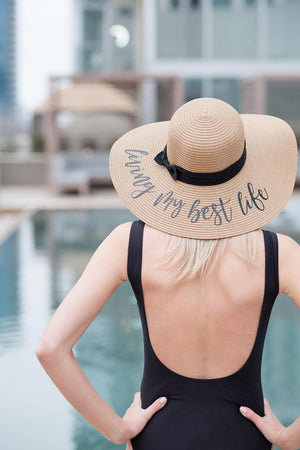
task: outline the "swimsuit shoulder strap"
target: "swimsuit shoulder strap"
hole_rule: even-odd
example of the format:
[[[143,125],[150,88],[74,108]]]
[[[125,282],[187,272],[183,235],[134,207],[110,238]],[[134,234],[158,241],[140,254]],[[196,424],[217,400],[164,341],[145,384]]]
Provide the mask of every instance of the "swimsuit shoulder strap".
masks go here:
[[[129,282],[131,283],[132,287],[137,299],[138,303],[141,301],[142,295],[141,275],[142,259],[143,240],[144,222],[140,220],[137,220],[132,222],[129,239],[128,250],[127,270]]]
[[[252,377],[256,374],[256,376],[260,376],[263,348],[269,321],[273,306],[279,290],[278,265],[278,241],[276,233],[262,229],[264,238],[265,258],[265,281],[264,294],[256,337],[250,356],[240,372]]]
[[[253,350],[254,355],[258,351],[261,358],[261,354],[268,325],[273,306],[279,290],[278,263],[278,241],[276,233],[267,230],[263,230],[265,253],[265,280],[264,295],[260,318],[256,340]]]
[[[265,270],[265,289],[266,293],[270,299],[271,303],[274,303],[279,291],[279,282],[278,259],[278,239],[277,234],[271,231],[262,230],[264,234],[265,244],[266,259]]]

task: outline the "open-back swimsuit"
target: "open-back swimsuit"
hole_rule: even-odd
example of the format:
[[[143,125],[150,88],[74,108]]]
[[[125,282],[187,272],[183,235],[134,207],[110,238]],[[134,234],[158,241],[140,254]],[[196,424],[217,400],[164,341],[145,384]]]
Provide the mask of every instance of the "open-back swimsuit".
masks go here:
[[[145,312],[141,274],[144,222],[137,220],[132,222],[129,241],[128,256],[128,277],[136,297],[142,324],[144,344],[144,370],[140,388],[142,408],[146,408],[159,397],[166,396],[168,400],[166,405],[153,415],[142,431],[132,440],[133,450],[271,450],[271,444],[251,421],[240,414],[239,407],[243,405],[248,406],[261,416],[264,416],[264,406],[261,379],[261,365],[264,342],[271,311],[279,290],[278,273],[278,242],[276,233],[263,230],[265,249],[265,289],[256,338],[248,359],[238,371],[225,377],[208,379],[195,379],[178,374],[167,367],[156,356],[150,341]]]

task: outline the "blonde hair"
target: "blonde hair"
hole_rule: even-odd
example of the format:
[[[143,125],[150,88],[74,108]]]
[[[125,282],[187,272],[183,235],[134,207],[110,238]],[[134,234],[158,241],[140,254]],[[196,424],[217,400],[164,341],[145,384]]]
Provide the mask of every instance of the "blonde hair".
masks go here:
[[[231,245],[235,253],[241,258],[249,263],[250,265],[254,263],[256,254],[256,235],[255,230],[241,235],[228,238],[212,239],[208,240],[204,239],[195,239],[176,236],[168,234],[166,239],[165,252],[162,258],[163,267],[168,268],[174,268],[177,275],[176,280],[187,279],[191,279],[197,276],[203,279],[216,268],[220,259],[224,252],[227,245]]]

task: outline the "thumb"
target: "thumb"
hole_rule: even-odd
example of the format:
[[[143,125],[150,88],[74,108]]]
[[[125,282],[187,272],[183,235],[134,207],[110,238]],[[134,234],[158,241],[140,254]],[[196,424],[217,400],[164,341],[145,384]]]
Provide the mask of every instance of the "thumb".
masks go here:
[[[248,419],[252,421],[257,427],[260,431],[264,433],[265,429],[265,422],[262,416],[260,416],[257,414],[251,409],[249,407],[241,406],[240,408],[240,412]]]
[[[148,420],[159,410],[167,403],[167,398],[165,397],[161,397],[153,402],[149,407],[145,409],[146,414],[147,412]]]
[[[267,439],[278,447],[283,449],[283,445],[281,445],[284,433],[286,428],[284,427],[273,412],[267,399],[264,399],[264,407],[265,415],[261,417],[249,408],[244,406],[240,407],[240,412],[247,418],[252,421]]]

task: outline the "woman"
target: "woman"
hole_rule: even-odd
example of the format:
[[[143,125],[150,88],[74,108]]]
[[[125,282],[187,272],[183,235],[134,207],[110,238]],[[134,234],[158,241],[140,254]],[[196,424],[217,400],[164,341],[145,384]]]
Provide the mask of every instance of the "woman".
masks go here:
[[[36,353],[41,363],[53,381],[70,403],[104,436],[118,444],[127,442],[127,449],[140,450],[242,450],[271,449],[272,443],[284,450],[297,449],[300,445],[300,418],[288,427],[284,427],[273,413],[267,400],[263,398],[260,374],[263,345],[270,314],[277,295],[284,291],[300,308],[300,246],[287,236],[260,229],[282,211],[293,191],[297,162],[297,148],[295,135],[287,123],[275,117],[254,114],[242,115],[225,102],[216,99],[202,98],[186,103],[177,110],[170,121],[145,125],[129,132],[114,143],[110,158],[111,175],[115,188],[127,206],[140,220],[117,226],[96,250],[80,278],[55,312],[40,341]],[[121,419],[93,388],[74,357],[72,348],[119,285],[126,280],[130,281],[137,299],[143,330],[145,357],[141,392],[135,394],[133,402]]]

